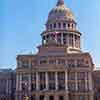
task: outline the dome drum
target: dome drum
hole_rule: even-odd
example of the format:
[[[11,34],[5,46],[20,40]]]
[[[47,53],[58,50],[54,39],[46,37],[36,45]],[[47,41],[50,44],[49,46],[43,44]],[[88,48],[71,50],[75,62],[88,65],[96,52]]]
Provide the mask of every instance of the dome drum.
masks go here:
[[[66,33],[62,32],[60,32],[54,31],[56,32],[52,31],[54,32],[50,32],[43,34],[42,35],[42,43],[43,45],[52,43],[53,40],[53,43],[61,44],[66,46],[71,49],[81,50],[80,49],[80,36],[81,34],[76,33],[76,34],[73,32],[64,32]]]

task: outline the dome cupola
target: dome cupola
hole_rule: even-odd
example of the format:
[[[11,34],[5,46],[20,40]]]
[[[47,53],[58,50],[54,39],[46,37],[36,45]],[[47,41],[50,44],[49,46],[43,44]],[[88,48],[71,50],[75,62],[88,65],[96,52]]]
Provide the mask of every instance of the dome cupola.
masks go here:
[[[80,51],[80,38],[81,34],[77,29],[77,22],[76,24],[75,19],[73,14],[71,10],[69,9],[71,8],[66,7],[64,3],[64,0],[58,0],[57,4],[56,5],[49,13],[48,18],[46,24],[46,30],[41,34],[42,38],[42,44],[46,44],[55,43],[66,46],[69,50],[70,51],[77,52],[75,51]]]
[[[48,18],[46,23],[46,27],[47,29],[51,29],[52,28],[52,24],[57,22],[57,23],[61,22],[65,22],[67,25],[68,22],[73,24],[75,27],[76,22],[75,24],[75,19],[73,14],[69,8],[64,5],[64,0],[58,0],[57,4],[56,5],[50,12],[48,16]],[[59,26],[60,26],[60,25],[59,24]]]

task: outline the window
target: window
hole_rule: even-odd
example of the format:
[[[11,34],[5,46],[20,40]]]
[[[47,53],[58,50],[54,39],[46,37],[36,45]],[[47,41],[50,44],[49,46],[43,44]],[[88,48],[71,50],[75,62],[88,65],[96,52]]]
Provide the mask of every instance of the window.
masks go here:
[[[53,72],[49,72],[48,75],[49,80],[55,80],[55,73]]]
[[[85,80],[85,72],[79,72],[77,76],[78,80]]]
[[[65,60],[63,59],[59,59],[58,62],[58,64],[65,65]]]
[[[52,29],[52,24],[50,24],[50,29]]]
[[[31,81],[35,81],[36,79],[36,73],[32,73],[31,79],[33,80]]]
[[[28,81],[29,79],[29,75],[22,75],[22,81]]]
[[[63,72],[58,72],[58,89],[61,90],[65,90],[65,73]]]
[[[66,23],[63,23],[63,28],[66,28]]]
[[[61,28],[61,23],[58,23],[58,27]]]
[[[68,80],[75,80],[75,72],[68,72]]]
[[[34,95],[32,95],[31,98],[31,100],[36,100],[36,96]]]
[[[54,100],[54,96],[49,96],[49,100]]]
[[[45,83],[40,83],[40,90],[44,90],[46,88]]]
[[[29,67],[29,63],[26,59],[26,61],[22,61],[22,67],[27,68]]]
[[[68,90],[72,92],[75,92],[75,83],[71,82],[69,82],[68,86]]]
[[[65,80],[65,72],[58,72],[58,80]]]
[[[83,96],[79,96],[79,100],[85,100],[85,97]]]
[[[68,27],[69,29],[70,25],[68,22]]]
[[[63,81],[59,81],[58,84],[58,90],[65,90],[65,82]]]
[[[54,23],[54,28],[56,28],[56,23]]]
[[[85,65],[84,64],[84,59],[78,59],[77,62],[78,67]]]
[[[69,37],[69,45],[72,46],[74,45],[73,38],[73,34],[70,34]]]
[[[36,90],[36,83],[32,83],[31,85],[31,89],[32,91]]]
[[[55,82],[49,82],[49,90],[55,90]]]
[[[64,100],[64,96],[59,96],[59,100]]]
[[[69,59],[68,62],[68,67],[75,67],[75,60],[73,59]]]
[[[40,81],[42,80],[45,80],[45,72],[41,72],[39,73]]]
[[[22,83],[22,91],[28,91],[28,83]]]
[[[39,100],[45,100],[45,96],[43,95],[41,95]]]
[[[49,64],[56,64],[56,60],[49,60]]]
[[[48,62],[46,60],[42,60],[41,59],[40,64],[46,64]]]
[[[78,91],[81,92],[85,92],[85,82],[79,82],[78,85]]]

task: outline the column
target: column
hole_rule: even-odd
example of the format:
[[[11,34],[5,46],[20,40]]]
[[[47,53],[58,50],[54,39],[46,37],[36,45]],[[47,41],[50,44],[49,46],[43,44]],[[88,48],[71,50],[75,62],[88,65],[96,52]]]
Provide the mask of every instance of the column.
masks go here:
[[[48,72],[45,73],[46,81],[46,90],[48,90]]]
[[[32,66],[32,63],[30,59],[29,61],[29,68],[33,67]]]
[[[6,87],[6,92],[8,95],[8,90],[9,86],[8,88],[9,82],[8,78],[7,80]]]
[[[56,81],[55,85],[57,91],[58,89],[58,74],[59,73],[55,72],[55,83]]]
[[[63,33],[61,33],[61,44],[63,44]]]
[[[39,90],[39,75],[37,71],[36,74],[36,90]]]
[[[65,72],[65,88],[67,92],[68,90],[68,74],[66,70]]]
[[[19,75],[16,75],[16,91],[20,90],[19,89],[19,82],[18,84],[19,80]]]
[[[22,83],[21,85],[22,81],[21,83],[22,79],[22,75],[20,73],[19,80],[19,91],[22,91]]]
[[[91,72],[88,73],[89,83],[89,90],[92,91],[93,90],[92,81],[92,77]]]
[[[69,33],[67,36],[67,47],[69,47]]]
[[[78,87],[77,76],[77,72],[75,72],[75,85],[76,91],[78,91]]]
[[[29,91],[31,91],[31,73],[29,76]]]
[[[75,35],[73,33],[73,39],[74,49],[75,47]]]
[[[88,89],[87,82],[87,71],[85,74],[85,91],[89,90]]]

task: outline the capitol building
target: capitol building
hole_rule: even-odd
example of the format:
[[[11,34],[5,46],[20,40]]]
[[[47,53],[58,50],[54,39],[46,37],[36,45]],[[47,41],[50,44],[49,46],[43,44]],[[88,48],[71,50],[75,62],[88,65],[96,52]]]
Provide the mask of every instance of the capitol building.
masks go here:
[[[95,67],[91,56],[89,52],[85,52],[81,50],[81,37],[82,33],[78,30],[77,25],[73,12],[64,4],[64,0],[58,0],[56,5],[49,13],[48,18],[45,25],[45,29],[41,34],[42,42],[41,40],[41,45],[38,46],[38,52],[35,54],[30,54],[20,55],[20,53],[17,57],[16,80],[16,96],[15,100],[100,100],[100,80],[100,70],[95,70]]]

